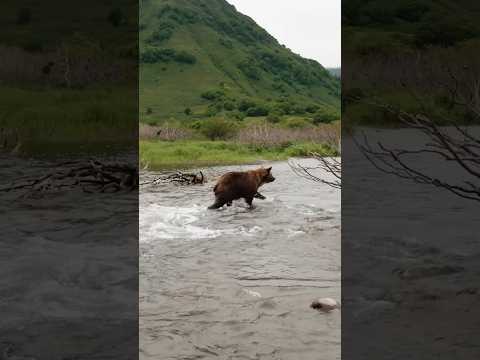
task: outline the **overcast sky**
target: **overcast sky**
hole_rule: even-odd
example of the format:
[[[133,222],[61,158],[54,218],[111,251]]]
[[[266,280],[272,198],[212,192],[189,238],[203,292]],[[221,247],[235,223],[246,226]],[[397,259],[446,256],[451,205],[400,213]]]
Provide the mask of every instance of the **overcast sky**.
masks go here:
[[[276,38],[280,43],[285,45],[293,51],[305,57],[317,60],[325,67],[340,67],[341,61],[341,0],[226,0],[236,7],[238,11],[249,16]]]

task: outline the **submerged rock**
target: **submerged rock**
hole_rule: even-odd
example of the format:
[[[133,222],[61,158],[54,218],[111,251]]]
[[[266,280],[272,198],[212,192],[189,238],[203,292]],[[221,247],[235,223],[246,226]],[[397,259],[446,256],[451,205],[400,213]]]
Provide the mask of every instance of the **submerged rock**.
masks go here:
[[[311,308],[315,309],[320,311],[329,312],[340,307],[340,303],[333,299],[329,298],[320,298],[320,299],[313,301],[311,305]]]

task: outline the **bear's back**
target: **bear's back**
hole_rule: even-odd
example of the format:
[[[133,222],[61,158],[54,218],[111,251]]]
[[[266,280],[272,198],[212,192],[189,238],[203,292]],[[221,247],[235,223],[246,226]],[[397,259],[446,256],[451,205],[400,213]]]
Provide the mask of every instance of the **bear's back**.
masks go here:
[[[239,198],[245,196],[253,196],[257,192],[258,188],[258,184],[256,176],[254,172],[250,171],[251,172],[230,172],[223,175],[219,180],[214,190],[216,194],[226,194],[230,198]]]

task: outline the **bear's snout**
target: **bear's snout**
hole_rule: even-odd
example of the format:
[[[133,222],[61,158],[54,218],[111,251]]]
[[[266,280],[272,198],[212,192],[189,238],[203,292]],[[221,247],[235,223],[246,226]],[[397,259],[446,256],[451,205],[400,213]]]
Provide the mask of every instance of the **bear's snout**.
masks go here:
[[[275,181],[275,178],[274,177],[270,175],[270,176],[265,179],[265,182],[269,183]]]

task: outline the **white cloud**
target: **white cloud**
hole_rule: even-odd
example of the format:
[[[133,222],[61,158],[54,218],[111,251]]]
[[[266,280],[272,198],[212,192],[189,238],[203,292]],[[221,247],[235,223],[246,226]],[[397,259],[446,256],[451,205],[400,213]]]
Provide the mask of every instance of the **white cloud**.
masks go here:
[[[249,16],[264,28],[280,42],[295,52],[305,57],[317,60],[326,67],[339,67],[341,62],[341,0],[227,0],[241,12]]]

